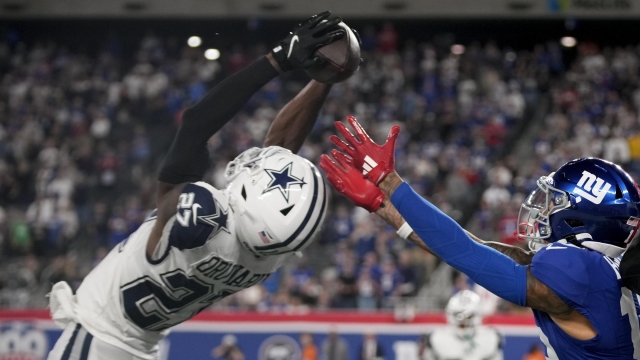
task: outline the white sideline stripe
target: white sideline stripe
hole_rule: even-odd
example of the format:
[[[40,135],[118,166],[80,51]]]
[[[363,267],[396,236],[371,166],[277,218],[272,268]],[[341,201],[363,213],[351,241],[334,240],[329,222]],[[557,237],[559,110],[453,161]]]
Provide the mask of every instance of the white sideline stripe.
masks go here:
[[[330,323],[308,322],[282,322],[250,323],[236,322],[238,323],[225,322],[223,328],[225,329],[215,329],[216,322],[199,322],[195,321],[181,324],[175,327],[172,331],[181,332],[187,332],[191,331],[220,333],[229,332],[273,333],[275,328],[279,332],[301,332],[308,331],[316,333],[325,333],[332,329],[336,329],[341,333],[361,334],[368,331],[373,327],[377,334],[392,334],[410,335],[427,333],[437,329],[446,328],[447,324],[386,324],[364,323]],[[539,333],[537,326],[515,325],[487,325],[496,329],[504,335],[515,336],[532,336],[537,337]]]
[[[404,324],[354,323],[296,322],[235,322],[195,321],[188,321],[173,328],[171,332],[227,333],[231,332],[240,333],[267,333],[302,332],[325,333],[332,329],[337,329],[339,333],[352,334],[362,334],[374,328],[377,334],[400,335],[411,335],[422,334],[446,327],[446,324]],[[505,336],[537,337],[540,333],[536,326],[518,325],[492,325],[486,325],[493,328]],[[24,321],[8,320],[1,320],[0,324],[16,322],[34,323],[36,328],[43,330],[62,330],[53,321],[47,320]]]

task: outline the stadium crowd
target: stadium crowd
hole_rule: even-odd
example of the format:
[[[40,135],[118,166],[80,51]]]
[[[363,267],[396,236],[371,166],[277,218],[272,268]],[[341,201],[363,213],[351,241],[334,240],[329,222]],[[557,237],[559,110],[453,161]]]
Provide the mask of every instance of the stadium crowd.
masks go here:
[[[47,305],[45,295],[53,283],[64,279],[76,288],[88,272],[116,245],[136,229],[155,206],[155,174],[179,123],[182,111],[202,97],[216,82],[243,67],[269,48],[263,45],[223,49],[220,61],[206,61],[200,49],[189,48],[180,41],[146,35],[134,55],[124,52],[118,38],[110,38],[99,53],[91,55],[70,51],[61,43],[0,43],[0,307],[30,307]],[[626,126],[635,120],[634,101],[625,102],[614,80],[623,75],[629,87],[637,86],[637,60],[634,50],[592,54],[591,68],[584,66],[584,57],[566,72],[560,85],[553,88],[553,107],[532,156],[538,167],[525,175],[519,171],[521,164],[504,154],[506,140],[520,135],[515,131],[524,120],[527,106],[535,108],[551,77],[564,74],[561,49],[551,45],[519,52],[499,48],[494,44],[447,47],[401,40],[400,34],[389,24],[378,30],[368,26],[361,31],[364,63],[351,79],[333,87],[312,134],[300,154],[314,162],[332,147],[327,135],[333,132],[333,122],[354,114],[377,140],[383,139],[392,123],[403,125],[397,152],[397,169],[412,186],[456,220],[479,206],[474,192],[487,183],[480,210],[489,228],[501,210],[530,188],[537,175],[582,151],[600,137],[603,144],[628,134]],[[399,298],[415,296],[438,262],[397,237],[394,230],[366,211],[357,209],[335,192],[323,232],[312,250],[326,256],[302,257],[261,284],[230,297],[215,306],[263,310],[302,311],[309,308],[392,308]],[[213,167],[204,179],[219,188],[225,187],[224,170],[226,163],[248,147],[259,146],[278,109],[308,81],[300,74],[275,79],[255,95],[240,114],[209,142]],[[565,140],[578,132],[581,146]],[[589,108],[592,99],[599,99],[600,108]]]
[[[527,151],[527,158],[516,161],[514,157],[508,157],[489,171],[489,177],[494,184],[485,190],[481,208],[477,214],[479,233],[486,237],[510,243],[518,243],[514,235],[515,227],[520,206],[525,198],[535,186],[535,181],[540,177],[548,174],[570,160],[590,156],[602,158],[619,164],[636,179],[640,177],[639,140],[640,79],[638,72],[640,61],[638,49],[633,47],[610,49],[601,49],[592,42],[578,45],[576,58],[549,87],[548,109],[540,120],[541,124],[533,128],[534,135],[531,141],[531,151]]]

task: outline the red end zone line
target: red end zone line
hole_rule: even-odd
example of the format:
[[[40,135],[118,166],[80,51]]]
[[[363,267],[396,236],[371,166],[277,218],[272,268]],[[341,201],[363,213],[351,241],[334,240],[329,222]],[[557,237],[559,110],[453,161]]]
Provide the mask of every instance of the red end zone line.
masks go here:
[[[402,323],[411,324],[443,324],[447,322],[444,313],[430,313],[418,314],[411,322],[400,322],[395,320],[392,312],[375,312],[365,313],[344,311],[312,312],[296,314],[284,313],[268,313],[223,311],[207,311],[199,314],[188,322],[257,322],[261,323],[276,322],[305,322],[328,323],[363,323],[396,324]],[[507,325],[536,326],[533,317],[529,314],[502,314],[490,316],[484,319],[483,323],[494,325]],[[45,308],[35,310],[0,310],[0,321],[23,320],[50,320],[49,312]]]

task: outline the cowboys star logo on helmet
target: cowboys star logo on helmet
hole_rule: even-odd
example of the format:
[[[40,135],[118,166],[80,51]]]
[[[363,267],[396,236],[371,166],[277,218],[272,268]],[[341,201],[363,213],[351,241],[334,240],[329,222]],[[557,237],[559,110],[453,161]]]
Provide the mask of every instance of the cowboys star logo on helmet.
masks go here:
[[[285,199],[288,204],[289,200],[289,192],[290,186],[295,185],[300,185],[300,187],[306,184],[302,179],[296,177],[291,174],[292,168],[293,163],[291,162],[281,169],[280,170],[270,169],[265,169],[265,172],[270,176],[271,180],[266,189],[262,193],[266,193],[277,188]]]
[[[324,179],[313,164],[281,147],[273,146],[261,149],[248,149],[228,164],[225,174],[228,185],[227,189],[239,239],[244,246],[258,257],[296,252],[305,248],[318,231],[326,212],[328,199]]]

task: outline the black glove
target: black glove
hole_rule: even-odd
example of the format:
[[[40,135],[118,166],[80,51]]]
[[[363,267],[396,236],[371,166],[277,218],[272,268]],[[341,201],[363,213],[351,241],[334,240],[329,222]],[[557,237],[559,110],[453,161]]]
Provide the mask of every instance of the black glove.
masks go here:
[[[272,50],[272,54],[282,71],[288,71],[296,69],[304,69],[324,59],[313,55],[317,49],[339,39],[345,35],[345,30],[338,26],[341,21],[341,17],[334,17],[330,18],[331,13],[328,11],[315,15],[300,24],[283,40]]]

